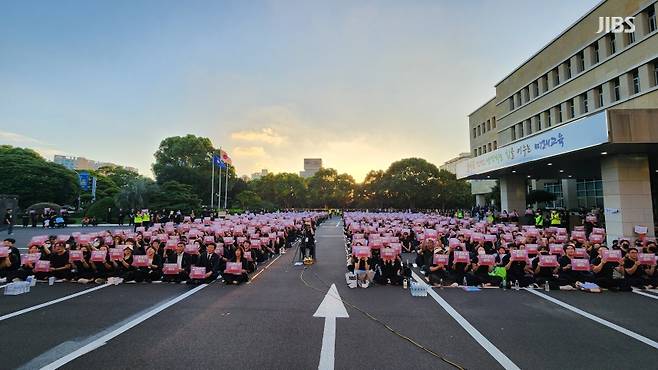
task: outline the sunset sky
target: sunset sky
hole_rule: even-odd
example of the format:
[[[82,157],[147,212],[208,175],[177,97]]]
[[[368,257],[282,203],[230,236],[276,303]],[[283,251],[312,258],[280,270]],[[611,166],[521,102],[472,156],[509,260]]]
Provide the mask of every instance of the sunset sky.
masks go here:
[[[206,137],[232,155],[238,174],[250,174],[264,168],[276,173],[302,171],[304,157],[322,157],[324,165],[351,174],[359,182],[370,169],[386,169],[392,161],[411,156],[421,157],[438,165],[468,149],[467,115],[494,95],[494,84],[591,8],[599,1],[548,0],[544,1],[223,1],[5,1],[0,2],[0,143],[34,148],[47,158],[60,153],[136,167],[150,177],[153,154],[164,137],[190,133]]]

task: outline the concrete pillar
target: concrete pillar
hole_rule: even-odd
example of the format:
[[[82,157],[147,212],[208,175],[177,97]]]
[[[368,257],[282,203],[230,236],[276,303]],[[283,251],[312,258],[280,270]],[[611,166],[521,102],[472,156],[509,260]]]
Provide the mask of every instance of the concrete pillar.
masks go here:
[[[567,71],[567,67],[566,63],[561,63],[558,67],[558,71],[560,83],[564,83],[568,78]]]
[[[475,195],[476,205],[479,206],[485,206],[486,204],[485,194],[477,194]]]
[[[555,78],[556,70],[554,69],[552,70],[550,70],[547,75],[548,75],[548,81],[547,81],[549,89],[552,89],[556,86],[555,82]]]
[[[572,77],[582,72],[582,70],[580,70],[580,64],[578,54],[576,54],[570,58],[571,69]]]
[[[548,87],[548,83],[547,78],[546,78],[543,76],[539,78],[537,82],[538,84],[539,93],[540,95],[547,91]]]
[[[545,111],[540,114],[541,129],[544,129],[548,127],[548,124],[550,115],[550,111]]]
[[[647,155],[625,155],[614,155],[603,157],[601,161],[601,171],[604,201],[607,237],[609,245],[615,239],[622,237],[634,237],[634,225],[648,226],[648,236],[654,236],[654,221],[653,216],[649,161]]]
[[[522,104],[526,103],[529,99],[528,93],[528,89],[527,88],[523,88],[522,90],[521,88],[521,98]]]
[[[632,77],[632,73],[624,73],[619,77],[620,87],[620,99],[624,99],[632,95],[633,95]]]
[[[615,34],[615,41],[614,39],[615,47],[615,53],[619,53],[624,47],[624,40],[625,34],[621,33],[622,34]]]
[[[573,100],[575,116],[577,117],[585,113],[583,104],[584,104],[582,95],[576,95]]]
[[[550,108],[551,126],[554,126],[558,124],[558,108],[559,107],[555,106],[551,108]]]
[[[611,54],[610,50],[610,46],[608,36],[605,36],[600,38],[597,42],[598,42],[599,50],[599,59],[602,60],[606,58]]]
[[[598,98],[596,94],[594,89],[591,89],[587,91],[587,98],[589,110],[591,111],[597,108],[599,108],[598,103]]]
[[[501,204],[501,210],[506,210],[510,213],[513,209],[522,214],[526,208],[526,184],[524,176],[511,175],[500,178]]]
[[[652,64],[645,64],[638,67],[638,72],[640,83],[640,90],[645,91],[651,86],[655,86],[656,84],[654,72],[654,68]]]
[[[571,118],[569,115],[569,108],[567,102],[563,102],[560,106],[561,106],[562,119],[561,122],[564,122]]]
[[[531,117],[531,125],[534,133],[541,130],[541,127],[539,119],[539,115],[536,115]]]
[[[611,80],[610,82],[606,82],[602,84],[603,94],[603,98],[604,106],[607,106],[611,104],[614,100],[614,88],[613,83]]]
[[[584,49],[583,54],[585,63],[585,67],[588,68],[595,64],[595,52],[594,47],[591,45]]]
[[[649,33],[648,17],[646,12],[641,12],[635,16],[634,23],[636,30],[635,29],[636,40],[640,39]]]
[[[578,208],[577,187],[576,179],[561,179],[564,202],[564,207],[567,209],[574,209]]]

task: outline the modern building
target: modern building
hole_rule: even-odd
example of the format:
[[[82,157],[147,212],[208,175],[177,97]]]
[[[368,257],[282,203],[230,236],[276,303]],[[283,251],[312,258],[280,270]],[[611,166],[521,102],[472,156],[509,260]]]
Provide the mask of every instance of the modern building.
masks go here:
[[[137,168],[126,166],[121,166],[113,163],[107,162],[103,162],[91,160],[83,157],[78,157],[58,155],[54,155],[54,159],[53,162],[62,165],[67,168],[71,170],[97,170],[101,167],[107,166],[112,167],[119,167],[138,173]]]
[[[322,159],[318,158],[305,158],[304,161],[304,171],[300,171],[300,176],[304,178],[308,178],[311,177],[318,171],[322,168]]]
[[[519,66],[495,85],[496,95],[469,115],[469,130],[472,158],[457,165],[458,179],[499,179],[502,209],[525,209],[527,189],[543,189],[559,196],[555,206],[567,208],[602,208],[605,219],[608,239],[634,236],[634,225],[648,226],[648,236],[654,236],[654,223],[658,199],[658,49],[657,7],[656,1],[638,0],[607,0],[601,2]],[[610,20],[606,17],[635,17],[624,28],[598,33],[600,20]]]
[[[471,193],[476,196],[476,203],[479,207],[485,205],[485,195],[490,193],[496,184],[496,180],[469,180],[471,187]],[[471,153],[466,152],[464,153],[460,153],[458,156],[447,161],[443,164],[439,166],[439,170],[445,170],[454,174],[457,174],[457,166],[473,157]]]
[[[261,169],[261,171],[260,172],[256,172],[251,174],[251,180],[256,180],[267,175],[268,175],[269,171],[266,169]]]

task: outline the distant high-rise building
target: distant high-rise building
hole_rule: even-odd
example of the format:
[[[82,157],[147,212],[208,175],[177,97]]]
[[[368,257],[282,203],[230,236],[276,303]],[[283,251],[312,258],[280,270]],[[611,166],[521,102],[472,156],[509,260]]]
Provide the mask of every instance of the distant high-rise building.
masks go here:
[[[83,157],[78,157],[58,155],[54,155],[54,159],[53,162],[61,165],[71,170],[97,170],[102,167],[106,166],[111,167],[119,167],[138,173],[137,168],[127,166],[123,166],[108,162],[103,162],[91,160]]]
[[[322,159],[318,158],[305,158],[304,161],[304,171],[300,171],[300,176],[304,178],[308,178],[311,177],[318,171],[322,168]]]
[[[251,175],[251,180],[256,180],[269,174],[269,172],[267,169],[263,169],[259,172],[256,172]]]

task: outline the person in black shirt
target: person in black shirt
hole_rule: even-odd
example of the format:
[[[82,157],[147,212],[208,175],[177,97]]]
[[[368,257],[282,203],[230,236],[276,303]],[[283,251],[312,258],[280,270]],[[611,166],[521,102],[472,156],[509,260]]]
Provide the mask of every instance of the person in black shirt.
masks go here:
[[[148,266],[136,268],[135,275],[135,282],[145,282],[149,283],[154,282],[160,282],[162,277],[162,270],[163,264],[161,256],[157,254],[154,247],[150,247],[146,250],[146,254],[148,257]]]
[[[485,247],[481,246],[476,249],[476,254],[472,257],[471,262],[471,272],[474,284],[476,285],[489,286],[499,286],[502,281],[502,278],[498,276],[492,276],[488,274],[494,270],[494,266],[480,265],[478,257],[486,254]]]
[[[507,279],[511,284],[515,284],[516,281],[518,281],[520,287],[527,287],[534,283],[533,271],[530,265],[525,261],[512,261],[511,256],[509,254],[504,257],[502,262],[504,266],[507,271]],[[524,249],[525,245],[521,244],[519,249]],[[512,249],[517,249],[517,247],[512,243]]]
[[[627,282],[630,286],[643,289],[650,285],[651,283],[647,275],[647,266],[641,265],[638,259],[638,251],[637,247],[630,247],[626,256],[624,260],[624,265],[625,277]]]
[[[612,290],[628,290],[629,288],[624,279],[613,279],[613,272],[616,270],[623,275],[623,269],[618,262],[612,262],[606,261],[603,257],[603,253],[609,249],[605,246],[600,246],[596,251],[598,255],[591,260],[592,270],[594,274],[594,282],[601,287]]]
[[[7,207],[4,217],[3,223],[7,225],[8,227],[7,231],[8,235],[12,235],[13,233],[13,228],[14,218],[12,209],[8,208]]]
[[[560,267],[559,268],[559,282],[560,286],[571,286],[575,288],[580,284],[578,283],[591,282],[595,279],[591,271],[573,271],[571,260],[575,258],[575,248],[573,244],[568,244],[564,247],[565,255],[561,256],[559,260]]]
[[[19,274],[20,262],[20,253],[17,248],[14,247],[15,240],[11,238],[8,238],[3,241],[2,246],[8,248],[8,253],[7,257],[0,257],[0,282],[11,282],[15,279],[21,279],[21,274]]]
[[[45,274],[47,275],[41,278],[52,276],[56,278],[56,282],[61,282],[72,278],[72,274],[71,270],[72,266],[69,260],[69,254],[64,247],[64,243],[60,242],[55,242],[53,249],[53,253],[49,254],[50,266],[50,272]]]
[[[213,243],[208,243],[206,246],[206,251],[200,255],[197,266],[204,267],[206,272],[204,279],[190,279],[189,283],[203,283],[201,282],[209,283],[215,280],[219,275],[220,258],[215,252],[216,245]]]
[[[545,267],[539,266],[540,257],[538,256],[532,260],[532,269],[534,273],[535,281],[540,287],[544,286],[548,281],[550,289],[558,289],[559,287],[557,276],[559,267]],[[549,255],[549,252],[546,246],[539,247],[539,255]]]
[[[244,250],[240,247],[235,250],[235,255],[231,262],[237,263],[241,263],[242,267],[241,274],[223,273],[224,280],[226,284],[238,284],[249,281],[248,273],[247,275],[248,262],[244,256]]]

